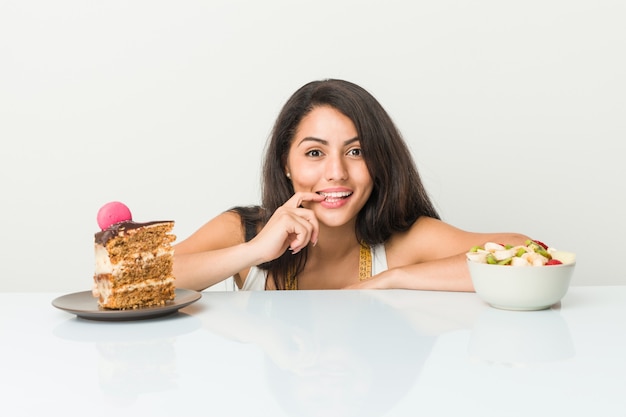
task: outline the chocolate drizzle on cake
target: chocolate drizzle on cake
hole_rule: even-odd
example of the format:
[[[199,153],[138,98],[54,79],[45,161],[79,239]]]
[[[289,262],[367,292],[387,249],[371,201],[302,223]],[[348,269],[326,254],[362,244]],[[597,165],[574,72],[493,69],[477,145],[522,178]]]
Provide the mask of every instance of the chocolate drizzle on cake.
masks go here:
[[[160,221],[142,222],[127,221],[114,224],[105,230],[95,233],[95,243],[104,245],[111,239],[120,235],[126,230],[131,230],[149,226],[157,224],[166,223],[173,223],[173,221]]]

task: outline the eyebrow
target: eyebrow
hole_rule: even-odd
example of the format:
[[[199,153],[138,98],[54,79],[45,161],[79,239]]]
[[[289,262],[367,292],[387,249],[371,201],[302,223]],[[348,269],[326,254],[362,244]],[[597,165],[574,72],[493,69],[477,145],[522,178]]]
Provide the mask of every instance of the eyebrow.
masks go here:
[[[319,143],[324,145],[328,145],[329,141],[320,138],[312,137],[304,137],[298,144],[299,147],[303,142],[308,142],[310,141]],[[343,142],[343,145],[346,146],[359,141],[359,137],[354,137]]]

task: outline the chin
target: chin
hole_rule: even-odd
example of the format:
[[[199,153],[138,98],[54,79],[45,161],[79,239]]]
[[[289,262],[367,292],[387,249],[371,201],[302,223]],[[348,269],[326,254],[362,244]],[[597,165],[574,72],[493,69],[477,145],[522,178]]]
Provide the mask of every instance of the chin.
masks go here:
[[[335,214],[323,213],[322,214],[316,213],[316,216],[320,224],[322,224],[327,227],[333,227],[333,228],[345,226],[349,224],[353,224],[356,218],[356,215],[353,216],[349,216],[338,213]]]

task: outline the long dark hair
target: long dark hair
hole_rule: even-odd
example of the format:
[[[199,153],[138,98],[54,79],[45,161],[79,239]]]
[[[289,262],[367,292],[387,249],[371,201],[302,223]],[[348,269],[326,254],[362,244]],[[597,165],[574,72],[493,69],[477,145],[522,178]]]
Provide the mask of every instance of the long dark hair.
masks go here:
[[[262,195],[262,208],[232,209],[241,215],[243,224],[262,226],[274,212],[294,194],[292,184],[285,175],[285,168],[288,152],[298,126],[303,118],[316,107],[325,106],[333,107],[349,118],[355,125],[364,159],[373,182],[373,189],[370,197],[357,216],[355,233],[358,240],[371,245],[386,242],[393,233],[405,231],[421,216],[440,218],[423,185],[408,147],[392,120],[377,100],[362,87],[344,80],[329,79],[308,83],[296,91],[284,105],[276,121],[267,146],[263,168]],[[268,271],[278,289],[285,289],[287,281],[304,268],[307,254],[306,248],[295,256],[289,253],[260,266]]]

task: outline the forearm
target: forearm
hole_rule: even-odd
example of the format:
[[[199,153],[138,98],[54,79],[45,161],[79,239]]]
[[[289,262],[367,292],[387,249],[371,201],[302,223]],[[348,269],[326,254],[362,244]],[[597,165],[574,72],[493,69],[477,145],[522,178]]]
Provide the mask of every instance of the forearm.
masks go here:
[[[261,262],[257,259],[254,251],[250,250],[248,243],[244,243],[233,246],[216,250],[193,253],[183,253],[174,255],[174,276],[176,277],[177,287],[198,290],[203,290],[228,278],[248,268]]]
[[[437,260],[394,268],[386,271],[372,278],[369,283],[367,281],[363,283],[362,288],[396,288],[420,290],[447,291],[462,291],[469,292],[474,291],[466,261],[465,253]]]

